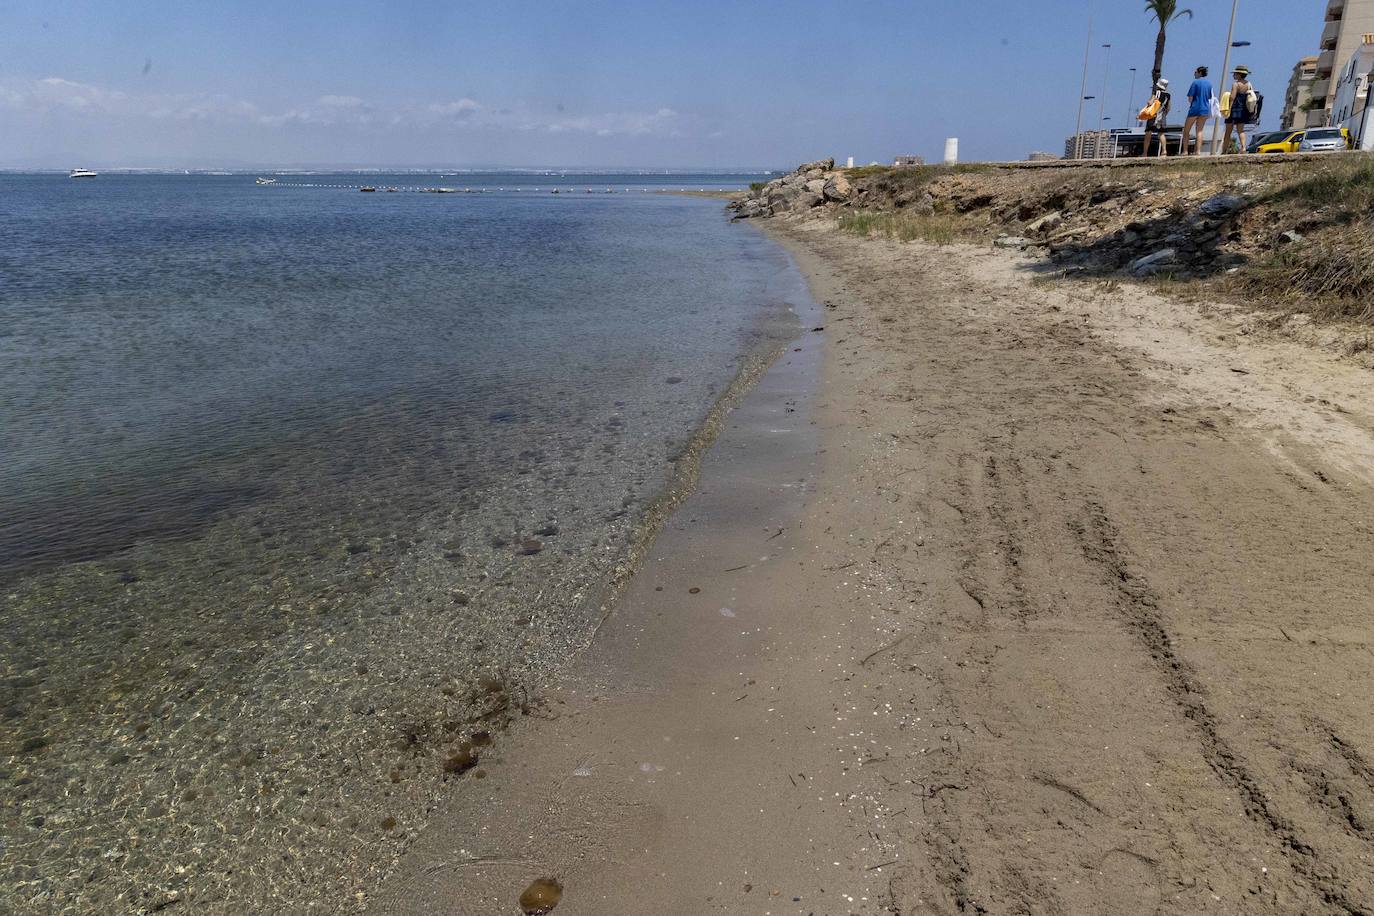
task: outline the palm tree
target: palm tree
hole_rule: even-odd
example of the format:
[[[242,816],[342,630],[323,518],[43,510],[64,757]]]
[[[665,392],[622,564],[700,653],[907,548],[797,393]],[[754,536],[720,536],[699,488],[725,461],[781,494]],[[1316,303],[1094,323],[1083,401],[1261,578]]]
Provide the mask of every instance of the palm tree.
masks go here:
[[[1166,43],[1166,29],[1168,24],[1185,16],[1192,18],[1194,12],[1190,9],[1177,10],[1177,0],[1146,0],[1146,13],[1156,18],[1159,26],[1156,42],[1154,64],[1152,71],[1152,82],[1157,84],[1161,77]]]

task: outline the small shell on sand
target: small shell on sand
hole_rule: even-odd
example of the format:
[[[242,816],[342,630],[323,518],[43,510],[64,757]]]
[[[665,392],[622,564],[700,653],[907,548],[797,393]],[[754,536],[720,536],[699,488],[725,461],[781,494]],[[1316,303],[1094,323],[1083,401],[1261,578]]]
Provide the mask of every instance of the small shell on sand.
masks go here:
[[[519,902],[523,913],[529,916],[535,916],[548,913],[554,909],[561,900],[563,889],[558,880],[554,878],[540,878],[531,883],[527,889],[520,895]]]

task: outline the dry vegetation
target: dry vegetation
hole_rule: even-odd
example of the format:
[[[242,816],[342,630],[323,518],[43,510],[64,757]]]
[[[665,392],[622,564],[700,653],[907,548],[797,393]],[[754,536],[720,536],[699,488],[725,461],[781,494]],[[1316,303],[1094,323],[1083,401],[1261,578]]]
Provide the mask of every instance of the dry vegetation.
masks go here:
[[[1326,164],[1314,172],[1282,184],[1255,204],[1275,217],[1300,226],[1305,236],[1301,242],[1259,254],[1233,278],[1232,286],[1253,296],[1269,298],[1272,304],[1286,303],[1291,310],[1308,312],[1319,318],[1336,318],[1374,324],[1374,162],[1362,155]]]
[[[975,166],[900,168],[868,167],[847,172],[857,191],[851,204],[836,214],[842,228],[862,235],[948,244],[956,240],[985,241],[998,235],[1025,235],[1036,219],[1052,212],[1064,215],[1059,228],[1036,235],[1035,241],[1063,263],[1089,264],[1088,276],[1114,275],[1144,250],[1180,246],[1190,258],[1168,276],[1195,293],[1200,285],[1214,294],[1268,309],[1374,324],[1374,159],[1360,153],[1322,157],[1255,157],[1247,161],[1186,160],[1070,169]],[[1234,194],[1244,203],[1216,219],[1199,219],[1199,208],[1209,197]]]
[[[1266,306],[1307,313],[1321,319],[1342,319],[1374,324],[1374,234],[1367,225],[1353,228],[1348,236],[1329,233],[1258,258],[1230,280],[1230,287]]]
[[[841,228],[862,236],[895,239],[901,241],[921,240],[939,245],[947,245],[966,237],[971,227],[964,226],[957,216],[946,213],[934,213],[926,214],[914,212],[890,211],[886,212],[861,212],[839,215],[838,220]]]

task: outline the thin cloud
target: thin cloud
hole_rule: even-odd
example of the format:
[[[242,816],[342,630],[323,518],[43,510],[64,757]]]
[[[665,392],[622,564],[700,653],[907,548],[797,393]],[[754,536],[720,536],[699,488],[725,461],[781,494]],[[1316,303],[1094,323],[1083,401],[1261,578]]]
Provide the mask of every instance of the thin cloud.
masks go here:
[[[562,110],[546,113],[515,107],[490,108],[471,98],[387,106],[375,105],[360,97],[346,94],[325,94],[311,103],[272,112],[251,101],[218,94],[173,94],[131,93],[53,76],[41,80],[0,82],[0,110],[39,113],[65,112],[77,116],[100,116],[125,120],[146,119],[253,124],[267,128],[286,129],[294,126],[411,127],[438,130],[500,130],[609,137],[685,137],[691,121],[667,106],[650,112],[619,112],[573,115]]]
[[[470,118],[484,109],[479,103],[469,98],[464,97],[454,101],[430,104],[427,108],[429,112],[442,117],[462,119]]]
[[[369,107],[365,101],[359,97],[346,95],[326,95],[318,98],[318,104],[328,108],[355,110]]]
[[[103,116],[129,119],[133,118],[254,121],[262,114],[252,103],[220,95],[201,95],[133,94],[57,77],[48,77],[41,80],[0,84],[0,109],[41,114],[67,112],[88,116]]]
[[[678,113],[668,108],[662,108],[655,112],[646,114],[636,113],[617,113],[594,116],[560,118],[546,125],[547,130],[554,133],[574,132],[591,134],[602,137],[621,136],[677,136],[681,135]]]

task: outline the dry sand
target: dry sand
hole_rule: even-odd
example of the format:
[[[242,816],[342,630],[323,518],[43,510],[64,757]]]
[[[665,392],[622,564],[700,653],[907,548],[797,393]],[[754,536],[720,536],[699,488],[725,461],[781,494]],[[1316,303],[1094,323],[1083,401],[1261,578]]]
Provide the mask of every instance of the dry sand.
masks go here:
[[[1374,913],[1374,433],[1374,376],[1353,363],[1252,327],[1243,318],[1156,299],[1138,287],[1035,281],[1033,263],[983,249],[862,241],[816,227],[776,230],[808,274],[825,314],[733,414],[704,466],[701,488],[676,512],[593,646],[532,717],[499,743],[487,780],[464,782],[371,903],[375,913],[516,914],[518,894],[536,877],[557,877],[566,889],[557,916],[673,914]]]

